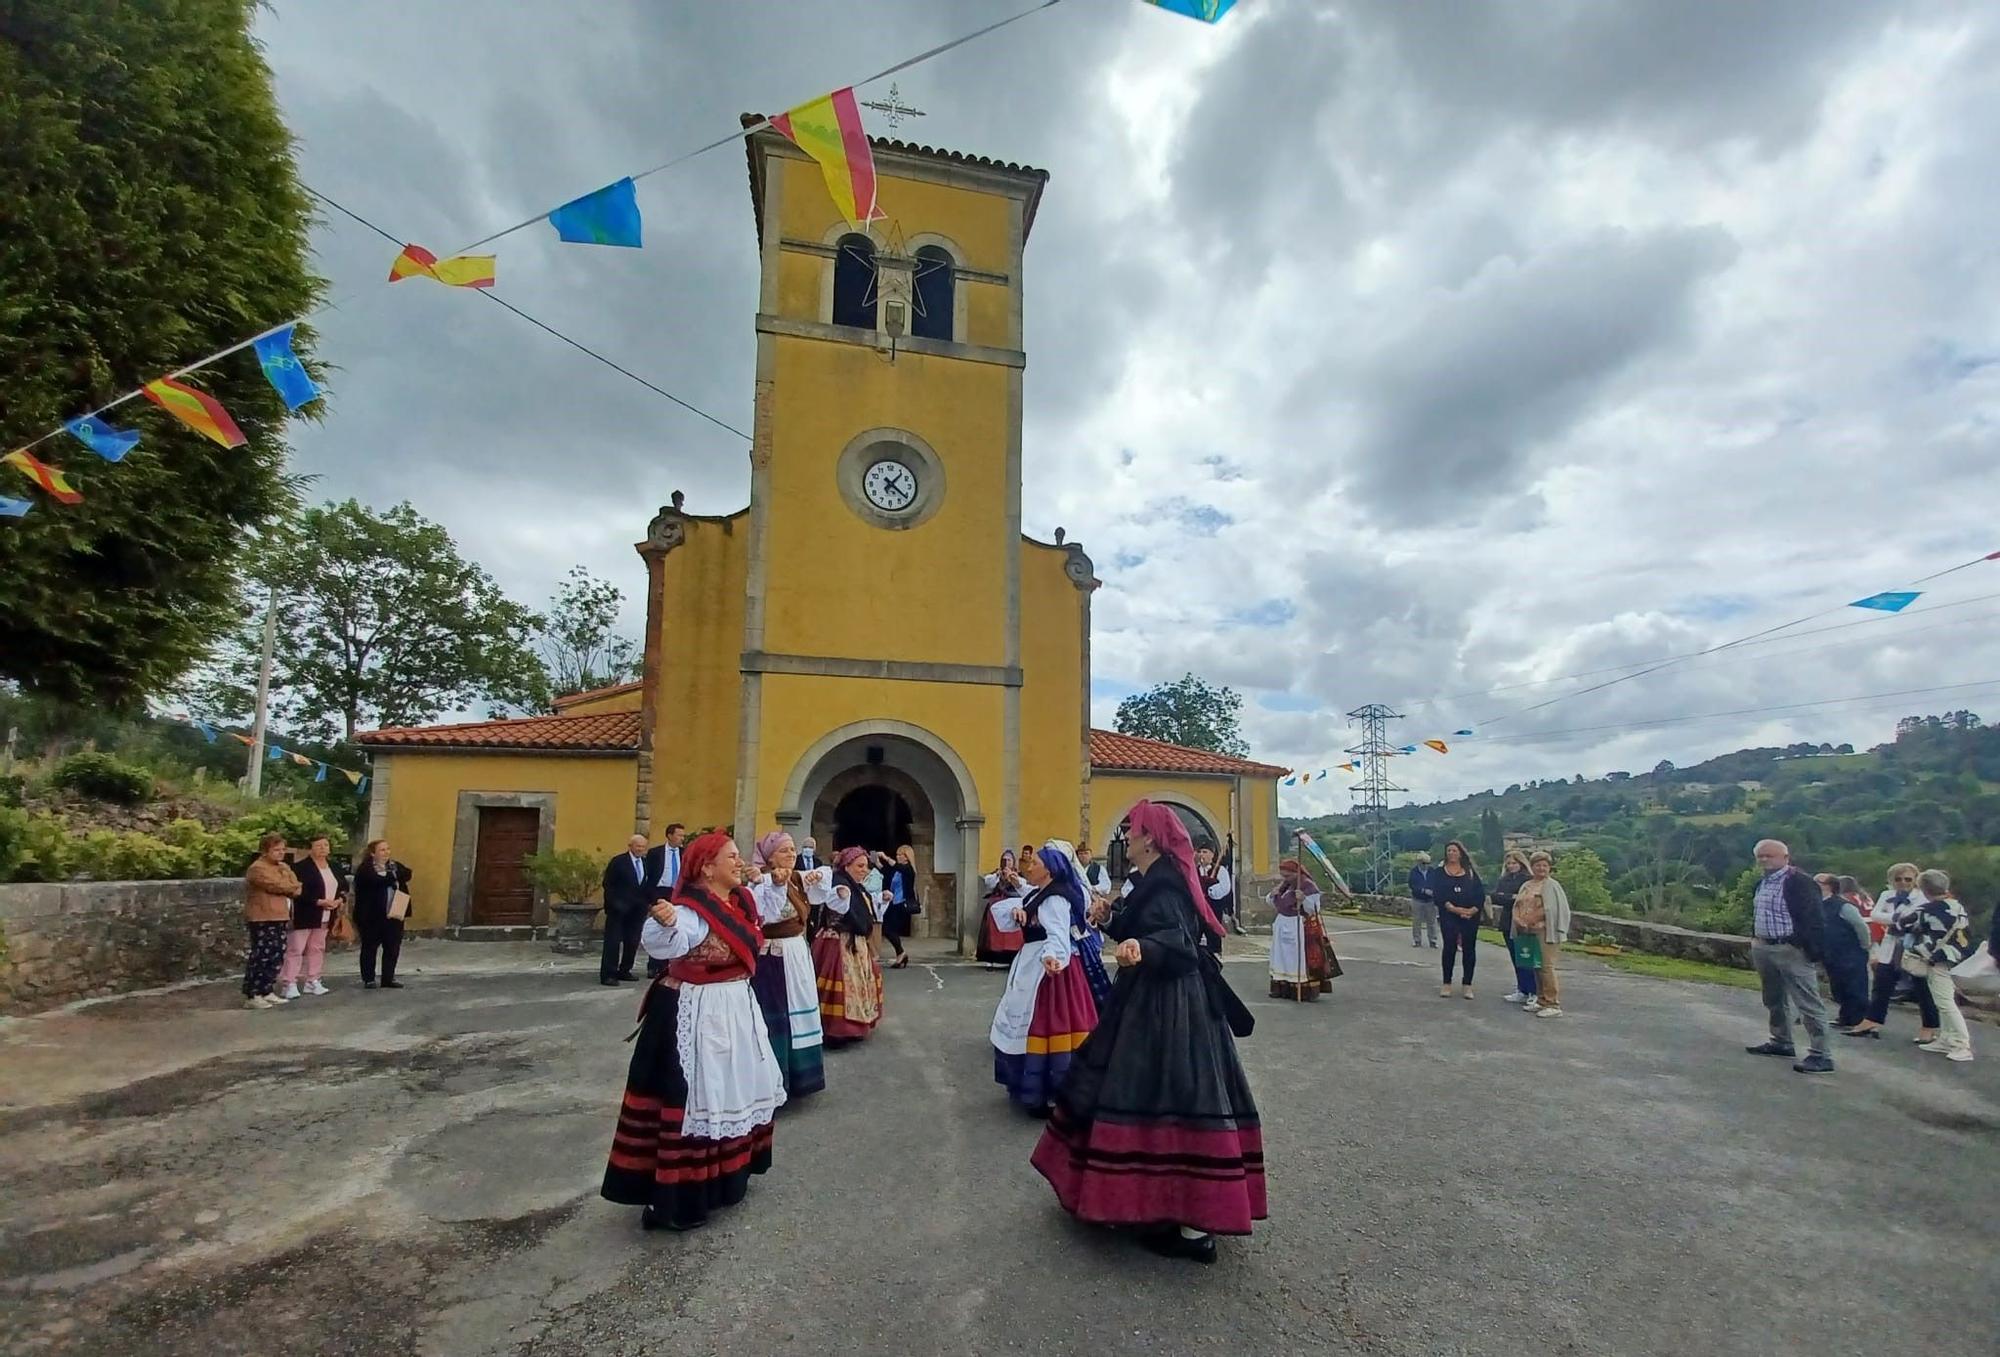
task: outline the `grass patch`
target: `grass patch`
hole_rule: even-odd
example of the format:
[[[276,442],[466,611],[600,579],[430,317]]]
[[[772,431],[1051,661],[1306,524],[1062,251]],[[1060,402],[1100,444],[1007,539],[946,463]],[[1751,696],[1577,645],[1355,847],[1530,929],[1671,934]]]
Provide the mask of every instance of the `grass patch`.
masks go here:
[[[1759,989],[1761,983],[1757,974],[1753,971],[1676,958],[1641,953],[1625,952],[1617,955],[1597,958],[1613,969],[1657,978],[1716,984],[1746,989]]]

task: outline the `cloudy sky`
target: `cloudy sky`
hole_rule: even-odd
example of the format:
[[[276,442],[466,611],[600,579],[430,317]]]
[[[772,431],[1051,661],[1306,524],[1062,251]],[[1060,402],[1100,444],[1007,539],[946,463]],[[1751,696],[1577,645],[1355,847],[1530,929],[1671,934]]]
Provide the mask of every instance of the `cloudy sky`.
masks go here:
[[[1215,29],[1122,0],[1069,0],[898,78],[921,141],[1046,167],[1052,177],[1027,255],[1026,521],[1038,537],[1064,525],[1098,562],[1095,698],[1104,724],[1122,694],[1189,669],[1242,691],[1257,755],[1292,767],[1328,766],[1354,738],[1341,713],[1367,701],[1397,704],[1407,741],[1477,726],[1483,736],[1396,766],[1415,797],[1696,758],[1753,743],[1886,739],[1897,715],[1965,706],[2000,714],[2000,562],[1959,573],[1896,619],[1837,611],[1796,630],[1864,624],[1724,653],[1583,695],[1619,667],[1693,651],[1831,608],[1999,548],[2000,10],[1973,2],[1856,0],[1546,0],[1530,5],[1391,0],[1245,0]],[[258,23],[309,183],[397,234],[444,251],[729,131],[739,111],[780,109],[1022,8],[1024,0],[759,0],[696,6],[637,0],[277,0]],[[702,513],[740,508],[749,488],[744,444],[476,299],[431,287],[385,288],[383,242],[334,217],[315,238],[339,311],[324,323],[320,354],[337,366],[330,419],[297,435],[294,457],[327,494],[416,503],[523,601],[538,602],[576,561],[638,594],[634,540],[674,488]],[[734,425],[750,425],[756,259],[742,154],[732,147],[642,183],[645,251],[560,249],[542,228],[503,242],[502,295]],[[1288,813],[1347,808],[1338,775],[1285,796]]]

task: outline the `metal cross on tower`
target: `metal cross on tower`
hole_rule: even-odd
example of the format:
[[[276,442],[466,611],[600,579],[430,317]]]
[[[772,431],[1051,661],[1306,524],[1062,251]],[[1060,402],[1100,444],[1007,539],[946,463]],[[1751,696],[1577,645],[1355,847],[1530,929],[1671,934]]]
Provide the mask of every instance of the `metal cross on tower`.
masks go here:
[[[1386,814],[1389,793],[1406,791],[1388,780],[1387,759],[1399,751],[1386,738],[1386,721],[1403,717],[1382,704],[1369,704],[1346,713],[1349,720],[1361,722],[1362,732],[1359,744],[1344,751],[1362,759],[1361,778],[1353,790],[1354,813],[1369,841],[1369,861],[1365,875],[1370,893],[1380,893],[1390,882],[1393,854]]]
[[[892,133],[898,129],[902,121],[925,116],[924,112],[903,104],[900,99],[898,86],[892,82],[886,100],[866,101],[861,106],[880,112]]]

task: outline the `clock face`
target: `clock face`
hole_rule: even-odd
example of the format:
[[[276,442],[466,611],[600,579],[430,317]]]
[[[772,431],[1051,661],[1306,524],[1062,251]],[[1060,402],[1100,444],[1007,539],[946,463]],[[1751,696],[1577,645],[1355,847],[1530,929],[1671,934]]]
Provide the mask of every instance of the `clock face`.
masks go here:
[[[870,465],[863,476],[863,491],[870,504],[882,512],[899,513],[908,510],[915,502],[918,488],[915,472],[901,462],[885,458]]]

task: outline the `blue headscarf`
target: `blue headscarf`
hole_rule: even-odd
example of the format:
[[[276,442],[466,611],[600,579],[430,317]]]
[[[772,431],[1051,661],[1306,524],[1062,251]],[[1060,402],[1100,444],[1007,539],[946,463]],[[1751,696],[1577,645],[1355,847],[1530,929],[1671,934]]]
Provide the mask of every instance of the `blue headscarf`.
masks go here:
[[[1051,839],[1037,851],[1037,856],[1050,874],[1049,892],[1060,896],[1070,903],[1073,923],[1081,925],[1085,915],[1086,890],[1073,856],[1073,850],[1066,842]]]

